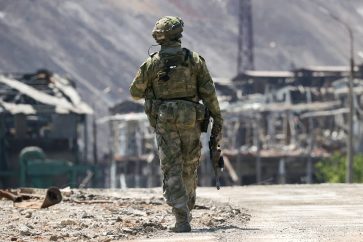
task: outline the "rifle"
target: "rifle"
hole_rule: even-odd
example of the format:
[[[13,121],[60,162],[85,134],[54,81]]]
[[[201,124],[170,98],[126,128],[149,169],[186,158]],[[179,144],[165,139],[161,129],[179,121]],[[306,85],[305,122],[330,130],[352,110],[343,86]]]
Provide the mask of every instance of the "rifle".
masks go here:
[[[206,106],[205,108],[205,113],[204,118],[201,123],[201,132],[203,133],[207,133],[210,121],[210,117],[211,117],[209,109]]]
[[[221,172],[223,172],[224,166],[224,161],[223,157],[221,153],[221,149],[219,145],[217,143],[214,136],[211,136],[210,139],[209,143],[210,159],[212,163],[215,175],[216,181],[216,187],[218,191],[220,188],[220,180]]]

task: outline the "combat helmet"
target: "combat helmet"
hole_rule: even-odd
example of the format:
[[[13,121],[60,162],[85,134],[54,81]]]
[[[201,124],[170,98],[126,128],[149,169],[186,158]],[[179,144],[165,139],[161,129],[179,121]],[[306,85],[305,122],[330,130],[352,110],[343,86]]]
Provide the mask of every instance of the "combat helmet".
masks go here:
[[[169,41],[178,40],[182,37],[182,35],[184,23],[180,17],[168,16],[164,16],[157,21],[153,30],[152,33],[153,38],[155,39],[158,44],[163,44]]]

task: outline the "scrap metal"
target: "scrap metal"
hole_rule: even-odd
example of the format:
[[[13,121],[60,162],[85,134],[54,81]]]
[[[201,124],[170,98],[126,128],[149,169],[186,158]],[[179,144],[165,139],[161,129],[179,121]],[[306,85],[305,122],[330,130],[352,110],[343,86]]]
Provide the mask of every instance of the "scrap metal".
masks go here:
[[[0,198],[5,198],[14,202],[14,206],[16,207],[25,208],[35,208],[33,209],[42,208],[47,208],[56,204],[60,203],[62,200],[62,196],[60,190],[56,187],[49,187],[51,188],[47,189],[45,197],[41,196],[37,194],[25,193],[21,193],[15,194],[11,192],[3,190],[0,190]],[[42,199],[43,197],[43,201],[39,201],[39,199]]]

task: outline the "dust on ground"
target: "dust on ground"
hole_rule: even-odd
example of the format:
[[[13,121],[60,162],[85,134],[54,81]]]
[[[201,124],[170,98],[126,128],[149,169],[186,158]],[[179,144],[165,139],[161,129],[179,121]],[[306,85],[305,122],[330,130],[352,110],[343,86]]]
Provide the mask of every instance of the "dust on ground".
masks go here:
[[[31,209],[14,207],[13,201],[5,200],[0,200],[0,232],[0,241],[108,241],[152,238],[169,233],[166,228],[175,222],[170,207],[164,203],[160,189],[139,189],[117,190],[83,189],[85,190],[70,190],[63,194],[63,199],[61,203],[45,209]],[[193,212],[192,229],[196,231],[212,232],[218,230],[232,228],[234,223],[244,224],[251,218],[244,209],[232,206],[226,203],[219,203],[206,199],[199,199]],[[44,190],[36,190],[40,193],[44,193]]]

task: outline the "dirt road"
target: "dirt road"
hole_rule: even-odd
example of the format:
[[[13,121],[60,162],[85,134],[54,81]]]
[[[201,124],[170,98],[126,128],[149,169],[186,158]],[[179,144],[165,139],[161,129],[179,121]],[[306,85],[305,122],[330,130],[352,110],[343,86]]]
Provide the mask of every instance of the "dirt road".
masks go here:
[[[321,185],[296,185],[274,186],[253,186],[247,187],[225,188],[219,193],[212,193],[207,190],[200,190],[200,196],[207,197],[226,202],[247,208],[251,216],[250,222],[237,233],[238,238],[225,238],[221,240],[230,241],[343,241],[363,241],[363,185],[333,185],[323,184]]]

